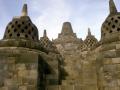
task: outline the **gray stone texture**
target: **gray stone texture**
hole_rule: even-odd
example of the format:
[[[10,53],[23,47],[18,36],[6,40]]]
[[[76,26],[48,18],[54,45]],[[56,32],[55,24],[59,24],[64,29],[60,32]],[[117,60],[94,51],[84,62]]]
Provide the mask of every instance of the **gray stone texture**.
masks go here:
[[[0,42],[0,90],[120,90],[120,24],[120,13],[118,12],[113,0],[110,0],[109,4],[110,6],[110,13],[102,25],[101,32],[101,39],[99,42],[91,33],[90,28],[88,28],[88,34],[85,39],[86,40],[79,39],[74,31],[70,22],[64,22],[62,28],[61,32],[56,39],[51,41],[48,37],[45,29],[44,33],[40,40],[38,38],[38,30],[31,20],[28,14],[27,8],[27,4],[23,5],[22,15],[18,17],[14,17],[12,21],[7,25],[5,33],[3,38]]]

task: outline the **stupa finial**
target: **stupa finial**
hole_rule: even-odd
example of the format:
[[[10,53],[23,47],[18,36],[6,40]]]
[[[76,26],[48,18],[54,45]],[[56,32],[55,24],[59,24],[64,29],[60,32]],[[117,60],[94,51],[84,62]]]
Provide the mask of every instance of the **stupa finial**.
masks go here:
[[[117,12],[117,9],[113,0],[110,0],[109,2],[109,6],[110,14],[113,14]]]
[[[27,4],[24,4],[23,7],[22,12],[22,16],[28,16]]]
[[[89,27],[88,30],[88,36],[91,36],[91,32]]]
[[[46,37],[47,35],[47,33],[45,29],[44,32],[43,37]]]

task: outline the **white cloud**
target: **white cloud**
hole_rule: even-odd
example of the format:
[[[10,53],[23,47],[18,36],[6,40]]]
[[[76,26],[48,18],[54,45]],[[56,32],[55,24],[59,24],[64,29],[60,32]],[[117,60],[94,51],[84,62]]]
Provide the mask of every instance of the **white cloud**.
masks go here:
[[[34,23],[35,23],[39,30],[39,33],[41,37],[43,33],[44,28],[45,29],[46,29],[50,38],[57,38],[58,33],[60,32],[62,27],[62,23],[66,21],[70,21],[71,22],[75,33],[77,33],[78,37],[85,39],[87,32],[87,28],[90,27],[93,34],[99,39],[100,39],[100,31],[101,25],[107,15],[108,2],[103,0],[99,1],[95,0],[97,1],[92,2],[89,0],[82,1],[74,0],[74,2],[71,0],[70,1],[66,0],[32,0],[30,7],[31,7],[31,10],[34,15],[32,15]]]
[[[39,0],[41,1],[36,1],[34,0],[33,3],[34,3],[33,10],[34,8],[36,12],[39,12],[38,16],[34,18],[34,21],[36,22],[34,22],[36,25],[38,27],[40,36],[42,36],[44,28],[45,30],[46,28],[49,37],[51,38],[49,39],[56,38],[58,34],[61,30],[62,23],[65,21],[68,21],[71,14],[71,12],[70,8],[65,1],[66,0],[49,0],[49,3],[48,0],[43,0],[45,1]],[[43,2],[45,6],[38,5],[38,3],[41,3],[39,2]],[[46,1],[46,5],[45,3]],[[39,11],[38,9],[39,7]]]
[[[78,37],[85,39],[85,38],[87,34],[87,30],[89,26],[91,29],[92,34],[94,34],[97,39],[100,39],[101,33],[100,35],[101,30],[101,26],[106,17],[107,17],[108,13],[108,7],[109,9],[108,4],[108,2],[106,1],[102,1],[104,0],[97,1],[97,0],[93,2],[89,2],[92,0],[84,0],[86,1],[82,1],[79,7],[79,3],[77,7],[78,7],[77,11],[75,11],[74,8],[72,12],[74,12],[72,16],[73,17],[72,19],[72,23],[74,27],[75,32],[77,33]]]

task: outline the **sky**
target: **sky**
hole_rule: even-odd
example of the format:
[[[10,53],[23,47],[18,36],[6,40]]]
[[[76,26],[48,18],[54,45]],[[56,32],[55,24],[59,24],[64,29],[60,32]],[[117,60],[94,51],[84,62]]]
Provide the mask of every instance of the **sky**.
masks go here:
[[[39,31],[39,37],[42,37],[44,29],[48,30],[47,31],[48,36],[51,40],[52,38],[54,39],[58,37],[58,33],[62,32],[61,31],[63,22],[71,22],[73,29],[73,31],[77,34],[78,38],[82,38],[83,40],[85,39],[87,34],[88,28],[90,28],[93,35],[99,40],[100,40],[101,36],[101,26],[104,21],[109,14],[109,0],[0,0],[0,39],[2,39],[7,25],[12,19],[15,16],[19,16],[21,15],[21,11],[24,3],[27,3],[28,5],[28,13],[32,21],[37,27]],[[119,12],[120,10],[120,0],[114,0],[115,3],[118,10]]]

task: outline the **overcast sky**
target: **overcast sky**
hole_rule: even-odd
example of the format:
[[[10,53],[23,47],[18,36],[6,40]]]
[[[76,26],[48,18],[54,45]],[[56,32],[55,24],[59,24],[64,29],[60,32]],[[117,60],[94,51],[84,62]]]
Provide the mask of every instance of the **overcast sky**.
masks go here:
[[[91,29],[92,34],[99,40],[101,35],[100,35],[101,33],[100,32],[101,26],[107,16],[108,16],[109,12],[109,0],[26,0],[26,2],[28,5],[29,16],[30,16],[33,22],[38,28],[39,32],[39,36],[41,37],[43,33],[43,30],[46,29],[49,37],[50,39],[55,38],[57,38],[58,34],[59,33],[61,32],[62,24],[67,21],[71,22],[74,32],[76,33],[79,38],[81,38],[85,39],[87,32],[88,27],[92,28]],[[17,16],[21,15],[21,11],[24,1],[25,0],[0,0],[0,30],[1,30],[0,34],[0,38],[2,38],[7,24],[12,20],[13,16]],[[117,7],[118,11],[120,11],[120,0],[114,0]]]

